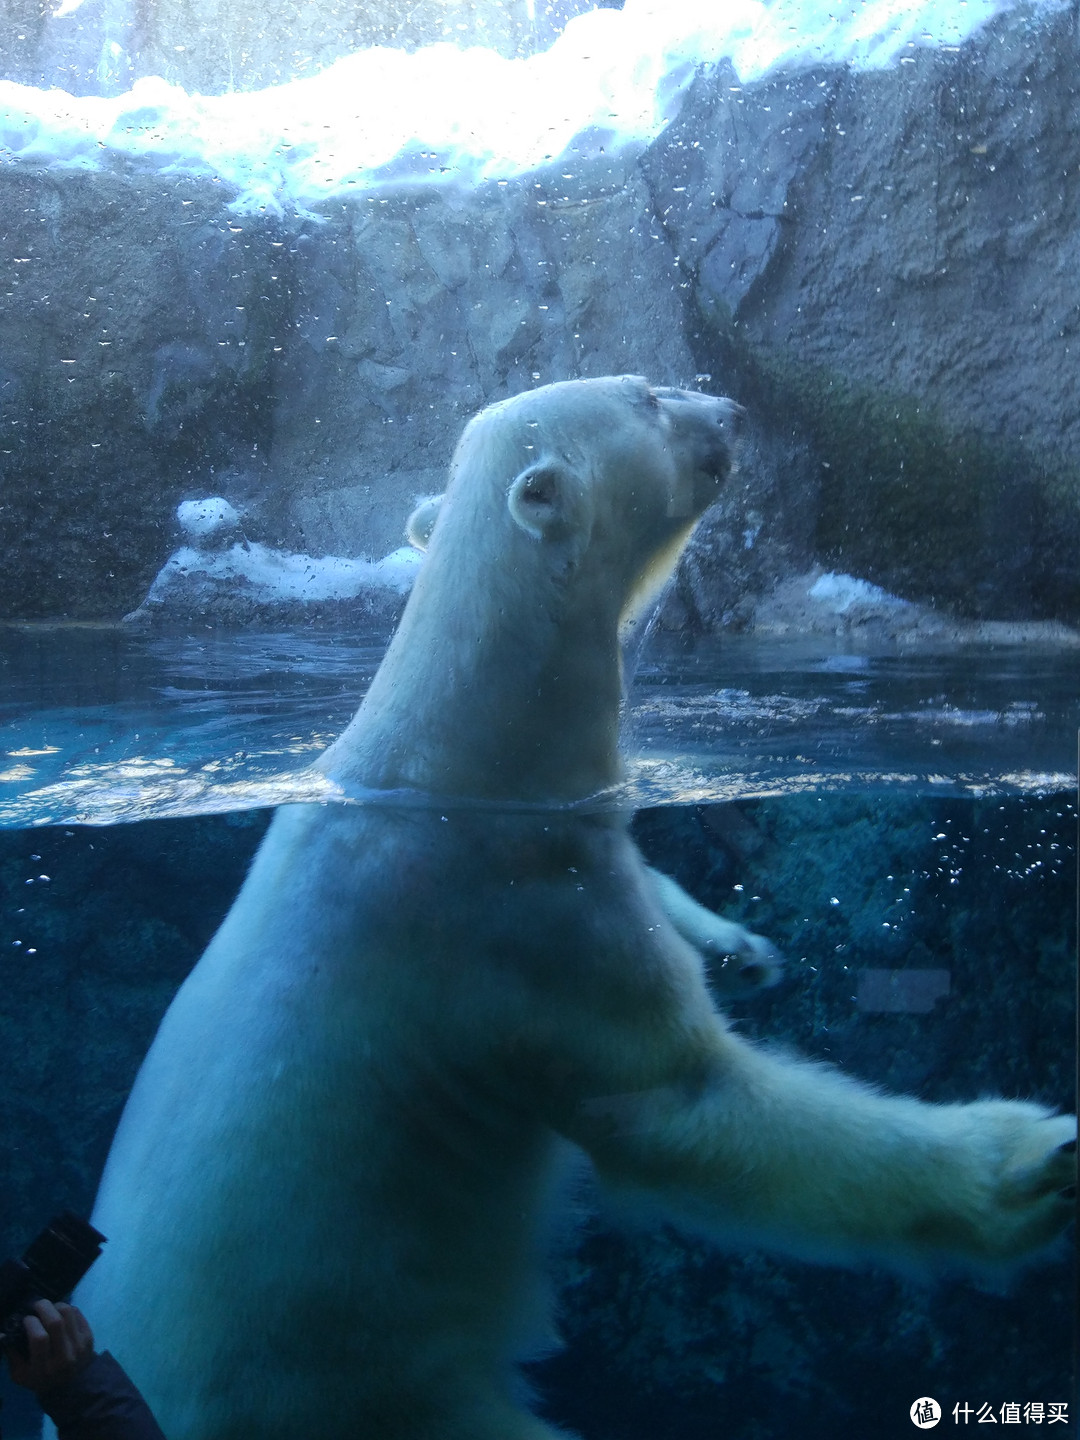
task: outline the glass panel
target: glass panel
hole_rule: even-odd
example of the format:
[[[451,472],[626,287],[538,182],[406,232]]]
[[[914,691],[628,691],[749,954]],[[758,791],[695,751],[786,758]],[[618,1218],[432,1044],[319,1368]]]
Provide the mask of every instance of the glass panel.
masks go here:
[[[1076,1426],[1068,1124],[1027,1111],[926,1109],[997,1096],[1075,1109],[1077,752],[1080,638],[1076,244],[1080,165],[1075,9],[1051,3],[582,0],[12,0],[0,14],[0,1046],[10,1062],[0,1110],[0,1261],[70,1206],[110,1237],[79,1294],[97,1334],[144,1388],[171,1440],[310,1434],[432,1440],[580,1433],[584,1440],[809,1440],[986,1423]],[[37,1434],[38,1403],[3,1377],[6,1440]],[[537,1421],[521,1419],[505,1361],[521,1360]],[[95,1195],[123,1105],[148,1056],[95,1210]],[[26,1306],[1,1273],[0,1326]],[[558,1294],[548,1326],[537,1270]]]

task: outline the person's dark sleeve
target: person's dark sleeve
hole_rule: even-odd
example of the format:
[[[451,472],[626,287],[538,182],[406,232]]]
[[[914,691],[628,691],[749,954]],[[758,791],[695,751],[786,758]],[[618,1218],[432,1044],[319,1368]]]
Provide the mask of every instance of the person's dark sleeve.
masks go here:
[[[166,1440],[140,1393],[117,1362],[107,1351],[97,1355],[70,1380],[61,1385],[39,1393],[38,1398],[42,1408],[57,1426],[58,1440]]]

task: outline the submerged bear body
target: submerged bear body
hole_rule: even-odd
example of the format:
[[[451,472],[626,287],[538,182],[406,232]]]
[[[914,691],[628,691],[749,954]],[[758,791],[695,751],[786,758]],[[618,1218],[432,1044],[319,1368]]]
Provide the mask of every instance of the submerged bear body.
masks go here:
[[[554,1434],[516,1401],[513,1359],[545,1332],[541,1258],[544,1222],[567,1141],[589,1156],[604,1182],[648,1194],[698,1228],[745,1234],[794,1251],[1005,1264],[1041,1246],[1066,1223],[1075,1149],[1073,1122],[1017,1101],[934,1107],[880,1094],[825,1069],[758,1050],[730,1032],[705,983],[709,950],[746,944],[641,861],[622,815],[597,800],[618,783],[619,623],[665,572],[730,471],[735,410],[730,403],[619,378],[546,387],[483,412],[462,437],[446,497],[416,522],[431,547],[397,635],[357,717],[320,763],[357,802],[279,810],[233,909],[166,1015],[123,1117],[93,1217],[111,1242],[79,1293],[101,1339],[131,1372],[174,1440],[538,1440]]]
[[[81,1297],[106,1343],[128,1359],[172,1435],[509,1436],[532,1433],[526,1416],[510,1426],[513,1358],[546,1336],[538,1271],[548,1210],[562,1159],[555,1137],[582,1084],[602,1104],[611,1079],[588,1080],[580,1060],[604,1039],[596,1016],[655,1015],[655,1074],[641,1050],[619,1082],[623,1088],[674,1079],[659,1031],[671,996],[663,946],[683,947],[675,935],[651,937],[663,922],[623,824],[613,819],[492,815],[484,812],[291,807],[278,817],[278,844],[298,847],[336,883],[321,897],[272,864],[276,846],[265,847],[220,941],[178,995],[145,1066],[116,1145],[128,1182],[106,1184],[95,1215],[110,1237],[102,1291],[91,1282]],[[291,945],[288,977],[266,965],[265,900],[269,894]],[[711,1011],[698,963],[687,948],[685,985]],[[119,1307],[108,1302],[122,1274]]]

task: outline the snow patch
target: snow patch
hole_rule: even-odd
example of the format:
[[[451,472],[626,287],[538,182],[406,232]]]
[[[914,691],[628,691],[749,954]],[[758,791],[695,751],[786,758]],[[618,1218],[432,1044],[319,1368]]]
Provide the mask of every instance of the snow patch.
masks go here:
[[[833,614],[844,615],[855,606],[904,607],[910,603],[871,583],[844,573],[826,572],[819,576],[808,590],[808,597],[827,607]]]
[[[238,542],[216,551],[186,544],[172,554],[160,570],[141,605],[125,619],[138,623],[158,618],[177,619],[198,615],[230,624],[273,618],[305,618],[311,607],[354,602],[359,613],[397,617],[424,557],[410,547],[403,547],[376,561],[333,556],[317,557],[274,549],[260,543]]]
[[[148,601],[164,600],[178,581],[188,585],[201,579],[217,586],[243,587],[253,600],[261,603],[316,602],[353,599],[370,589],[389,589],[401,595],[409,590],[423,557],[406,546],[377,561],[330,556],[315,558],[305,554],[279,551],[256,542],[246,546],[238,542],[219,554],[184,546],[170,557],[155,580],[148,595]]]
[[[375,46],[346,56],[314,76],[258,91],[209,96],[191,95],[157,77],[144,78],[118,98],[82,97],[0,81],[0,162],[93,170],[138,163],[164,174],[212,176],[237,188],[239,211],[303,209],[321,200],[402,185],[473,184],[527,172],[561,157],[571,170],[652,140],[674,114],[699,68],[729,58],[742,84],[776,71],[829,62],[876,69],[909,59],[916,47],[957,45],[1016,0],[867,0],[836,4],[813,0],[627,0],[623,11],[600,9],[575,17],[548,51],[513,60],[486,49],[435,44],[410,52]]]

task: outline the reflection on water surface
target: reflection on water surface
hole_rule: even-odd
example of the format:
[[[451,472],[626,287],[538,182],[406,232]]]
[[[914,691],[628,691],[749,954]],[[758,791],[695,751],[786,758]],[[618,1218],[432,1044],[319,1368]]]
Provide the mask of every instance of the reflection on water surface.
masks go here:
[[[631,687],[625,726],[630,765],[625,789],[600,801],[634,808],[818,792],[885,790],[962,795],[1052,793],[1074,786],[1080,706],[1074,656],[1032,646],[865,654],[831,652],[820,642],[660,639],[651,642]],[[343,796],[310,762],[347,724],[382,657],[386,634],[207,632],[202,635],[144,635],[108,627],[12,627],[0,633],[0,825],[114,822],[245,809]]]

